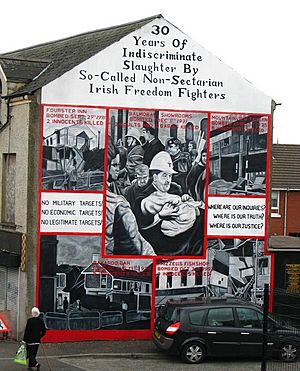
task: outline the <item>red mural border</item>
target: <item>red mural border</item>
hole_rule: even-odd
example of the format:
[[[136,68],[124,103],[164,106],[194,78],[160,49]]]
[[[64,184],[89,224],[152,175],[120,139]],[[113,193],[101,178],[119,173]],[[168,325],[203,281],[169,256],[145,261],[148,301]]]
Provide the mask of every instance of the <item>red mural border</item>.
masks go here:
[[[43,340],[45,342],[63,342],[97,340],[117,340],[140,339],[150,339],[154,327],[155,309],[156,275],[156,266],[158,260],[180,259],[191,260],[202,260],[207,258],[207,240],[215,238],[229,239],[232,238],[249,239],[253,238],[264,241],[264,256],[270,256],[271,263],[270,272],[270,285],[271,291],[274,286],[274,253],[267,251],[268,239],[268,227],[269,209],[266,214],[265,219],[265,236],[214,236],[207,236],[207,203],[209,195],[207,191],[205,195],[205,214],[204,223],[203,254],[200,256],[167,256],[113,255],[105,255],[106,206],[107,153],[109,130],[109,111],[115,109],[142,111],[156,111],[202,113],[206,113],[208,118],[206,155],[207,153],[206,172],[209,170],[209,150],[211,114],[231,114],[248,115],[253,112],[236,112],[197,110],[185,109],[149,108],[113,106],[66,104],[42,104],[40,114],[40,152],[38,204],[37,220],[38,224],[37,252],[36,257],[37,261],[36,266],[36,303],[37,307],[39,303],[40,253],[40,240],[42,235],[75,235],[102,236],[101,245],[99,249],[103,258],[118,259],[141,259],[152,260],[151,324],[150,328],[138,330],[134,329],[122,330],[48,330]],[[101,109],[105,110],[106,119],[105,126],[105,146],[106,150],[104,153],[104,182],[102,191],[59,191],[59,193],[67,192],[82,193],[103,193],[103,211],[102,232],[98,233],[86,233],[76,232],[70,233],[40,232],[41,208],[41,198],[42,192],[57,192],[52,190],[42,190],[42,163],[43,145],[44,111],[45,107],[75,107]],[[255,115],[268,117],[268,121],[266,174],[266,196],[243,196],[246,198],[261,198],[266,199],[266,205],[269,205],[270,181],[271,139],[271,114],[263,113],[255,113]],[[272,308],[273,300],[273,296],[270,294],[270,308]],[[205,189],[208,190],[208,177],[206,177]],[[226,195],[226,197],[240,197],[235,195]],[[225,197],[221,195],[210,195],[216,197]]]

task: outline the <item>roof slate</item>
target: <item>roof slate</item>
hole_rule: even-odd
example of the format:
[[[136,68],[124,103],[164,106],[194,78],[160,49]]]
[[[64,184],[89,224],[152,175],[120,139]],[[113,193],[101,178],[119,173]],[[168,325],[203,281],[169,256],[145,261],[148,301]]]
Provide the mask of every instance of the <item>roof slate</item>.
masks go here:
[[[7,78],[9,80],[17,82],[29,82],[37,76],[48,66],[49,62],[45,62],[29,60],[11,59],[13,58],[0,57],[0,63]]]
[[[272,189],[295,189],[300,190],[300,173],[299,169],[300,159],[300,145],[282,144],[273,144],[272,149],[272,156],[271,185]]]
[[[0,62],[2,67],[4,57],[7,60],[16,60],[23,61],[22,68],[31,61],[39,61],[47,64],[48,68],[44,69],[44,72],[38,71],[36,78],[32,77],[32,71],[28,71],[27,78],[32,80],[24,87],[19,90],[10,96],[16,96],[24,94],[32,93],[52,81],[59,77],[79,64],[136,30],[157,18],[162,18],[161,14],[126,24],[93,31],[62,39],[6,53],[0,55]],[[19,74],[18,70],[13,71],[7,67],[6,71],[13,77]],[[24,79],[24,74],[20,74],[22,75]],[[32,69],[35,64],[33,63]]]

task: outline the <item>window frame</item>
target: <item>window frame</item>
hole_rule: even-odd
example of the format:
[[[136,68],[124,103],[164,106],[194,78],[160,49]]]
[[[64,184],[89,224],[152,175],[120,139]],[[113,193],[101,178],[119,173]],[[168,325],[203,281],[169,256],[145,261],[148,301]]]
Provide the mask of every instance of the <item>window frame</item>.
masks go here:
[[[261,319],[259,317],[259,313],[262,317],[262,313],[258,312],[257,310],[253,308],[241,307],[236,307],[235,309],[238,323],[240,328],[247,329],[258,329],[262,330],[263,328],[263,323]],[[248,311],[252,312],[256,314],[256,321],[257,323],[260,322],[260,327],[256,326],[250,326],[242,325],[242,319],[240,318],[239,311],[242,311],[240,310]],[[247,320],[249,321],[249,322],[253,320],[251,318]]]
[[[206,320],[205,322],[206,326],[211,327],[218,328],[222,327],[235,328],[237,327],[236,319],[234,311],[234,308],[231,306],[225,306],[223,307],[209,308],[207,313]],[[218,311],[224,314],[225,310],[231,310],[232,316],[233,325],[223,324],[222,322],[222,325],[218,325],[210,324],[209,321],[210,312],[213,311]],[[217,319],[216,322],[217,323],[218,323]]]
[[[188,311],[187,315],[188,317],[189,324],[193,326],[204,326],[206,322],[207,312],[208,314],[208,309],[206,308],[201,308],[199,309],[195,309]],[[193,316],[194,313],[198,313],[199,312],[203,312],[203,314],[201,323],[197,323],[193,322],[191,316]]]
[[[280,191],[272,190],[271,193],[271,217],[280,217]],[[276,206],[273,206],[273,200],[276,200]],[[273,198],[273,194],[274,196],[276,193],[276,198]]]

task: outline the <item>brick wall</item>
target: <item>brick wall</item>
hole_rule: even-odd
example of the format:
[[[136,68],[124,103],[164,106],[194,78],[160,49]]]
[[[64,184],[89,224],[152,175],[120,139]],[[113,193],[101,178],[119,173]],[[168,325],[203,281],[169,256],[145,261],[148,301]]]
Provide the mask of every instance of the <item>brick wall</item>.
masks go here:
[[[285,200],[287,196],[287,202],[286,225],[286,233],[287,237],[290,233],[300,233],[300,191],[291,191],[287,192],[283,191],[280,191],[279,208],[279,215],[271,217],[270,228],[270,235],[284,235],[284,228],[285,206]]]

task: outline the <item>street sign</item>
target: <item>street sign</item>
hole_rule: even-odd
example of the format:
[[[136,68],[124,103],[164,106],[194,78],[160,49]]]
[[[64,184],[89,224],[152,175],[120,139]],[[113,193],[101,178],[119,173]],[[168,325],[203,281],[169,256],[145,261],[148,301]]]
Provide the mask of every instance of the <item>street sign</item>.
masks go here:
[[[0,333],[3,332],[3,333],[11,331],[10,330],[9,328],[2,317],[0,315]]]

